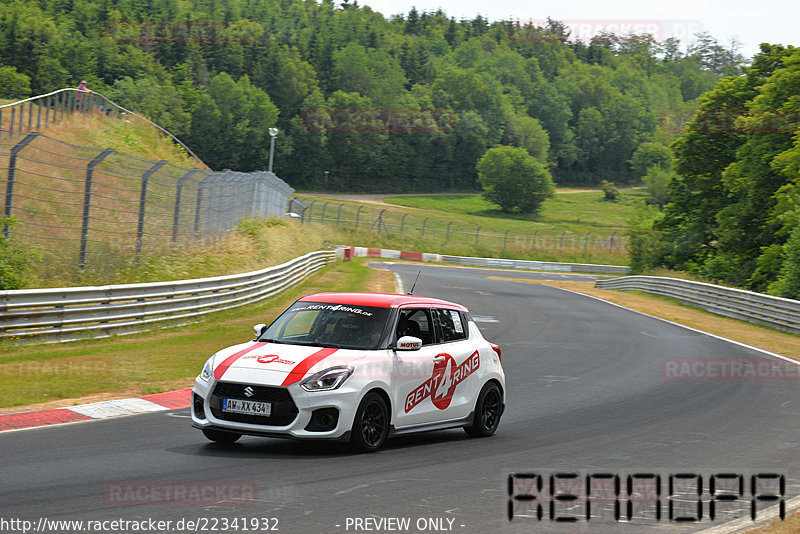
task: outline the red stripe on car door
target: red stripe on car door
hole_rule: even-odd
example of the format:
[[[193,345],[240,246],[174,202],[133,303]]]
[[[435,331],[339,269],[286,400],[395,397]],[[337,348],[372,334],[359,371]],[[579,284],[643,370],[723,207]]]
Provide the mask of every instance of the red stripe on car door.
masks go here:
[[[291,385],[297,382],[317,363],[337,351],[339,349],[333,348],[323,348],[309,356],[294,367],[283,382],[281,386],[286,386]]]
[[[214,371],[214,375],[217,380],[221,379],[229,367],[237,360],[241,357],[250,352],[267,344],[266,342],[258,342],[252,346],[242,350],[226,358]]]

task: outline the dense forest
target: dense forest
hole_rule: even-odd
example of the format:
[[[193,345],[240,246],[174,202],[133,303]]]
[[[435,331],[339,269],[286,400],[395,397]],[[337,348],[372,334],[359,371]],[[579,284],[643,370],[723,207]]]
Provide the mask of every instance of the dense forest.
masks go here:
[[[478,189],[475,165],[491,146],[505,145],[523,148],[549,168],[556,183],[596,185],[605,180],[626,184],[642,177],[654,144],[662,148],[678,138],[683,124],[697,107],[697,99],[723,76],[738,74],[742,60],[734,46],[724,47],[709,35],[701,35],[688,50],[673,38],[657,44],[650,36],[600,34],[588,42],[571,40],[564,24],[550,20],[543,28],[509,21],[490,22],[480,16],[458,21],[441,12],[416,12],[390,18],[349,1],[271,0],[16,0],[0,4],[0,97],[23,97],[75,85],[81,80],[121,104],[146,114],[185,141],[210,167],[249,170],[266,168],[269,151],[268,127],[279,127],[274,169],[295,188],[426,191]]]
[[[652,224],[640,226],[637,230],[639,240],[649,242],[634,255],[635,266],[642,268],[659,265],[697,273],[707,277],[750,289],[796,299],[800,298],[800,49],[775,45],[761,45],[761,51],[741,76],[722,78],[710,92],[703,96],[699,110],[692,118],[685,134],[674,143],[676,173],[669,187],[670,202]]]

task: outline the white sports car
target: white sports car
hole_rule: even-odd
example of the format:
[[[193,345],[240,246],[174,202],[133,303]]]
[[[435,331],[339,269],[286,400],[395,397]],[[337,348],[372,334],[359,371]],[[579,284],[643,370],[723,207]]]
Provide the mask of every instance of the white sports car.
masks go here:
[[[192,397],[192,425],[201,430],[210,441],[232,443],[244,435],[314,439],[349,440],[358,451],[374,451],[381,447],[387,437],[412,432],[463,427],[471,437],[491,436],[496,430],[505,406],[505,380],[499,347],[486,341],[464,306],[442,300],[406,295],[358,293],[323,293],[300,298],[270,325],[255,325],[255,340],[221,350],[207,361],[195,382]]]

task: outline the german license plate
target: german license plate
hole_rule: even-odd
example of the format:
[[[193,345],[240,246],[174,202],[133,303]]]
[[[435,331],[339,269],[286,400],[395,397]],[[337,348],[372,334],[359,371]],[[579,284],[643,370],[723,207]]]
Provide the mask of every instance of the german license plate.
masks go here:
[[[269,417],[271,413],[271,403],[270,403],[223,398],[222,411],[225,412]]]

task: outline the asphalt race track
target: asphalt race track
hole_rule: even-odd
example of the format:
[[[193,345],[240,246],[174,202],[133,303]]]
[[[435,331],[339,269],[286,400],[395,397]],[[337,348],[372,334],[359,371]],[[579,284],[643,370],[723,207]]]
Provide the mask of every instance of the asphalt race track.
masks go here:
[[[720,525],[738,514],[750,513],[751,483],[756,476],[759,511],[777,503],[766,498],[778,492],[774,475],[785,476],[785,501],[800,494],[800,401],[797,377],[724,379],[682,375],[669,375],[672,364],[721,362],[790,367],[794,364],[593,299],[550,287],[488,278],[592,279],[577,275],[541,274],[399,264],[382,264],[399,274],[408,289],[421,269],[415,293],[452,300],[469,306],[486,338],[502,346],[509,402],[497,434],[489,439],[469,439],[461,429],[392,439],[377,454],[353,455],[344,445],[246,437],[230,448],[212,444],[189,425],[188,410],[183,410],[0,433],[0,518],[28,520],[38,527],[40,520],[151,520],[172,521],[140,532],[267,532],[270,527],[286,533],[393,532],[694,532]],[[549,505],[547,487],[550,473],[565,475],[555,480],[570,484],[568,474],[620,475],[623,495],[628,475],[660,474],[663,515],[654,517],[655,497],[639,497],[631,524],[624,523],[625,499],[619,522],[613,514],[614,493],[594,498],[591,519],[585,522],[586,499]],[[718,502],[715,522],[708,521],[710,474],[729,474],[716,480],[718,492],[725,482],[742,483],[743,490],[734,501]],[[698,499],[703,505],[701,523],[670,520],[667,495],[669,475],[675,475],[673,520],[695,514]],[[540,479],[515,479],[513,496],[535,495],[538,501],[514,500],[510,522],[508,480],[510,474],[542,475]],[[168,492],[210,490],[218,495],[201,494],[194,502],[169,500]],[[685,496],[697,478],[703,476],[702,497]],[[656,479],[641,476],[638,488],[654,488]],[[581,518],[578,524],[550,521],[553,516]],[[132,532],[111,523],[103,531]],[[7,523],[0,525],[1,532],[20,532]],[[537,503],[543,503],[541,521],[537,517]],[[543,482],[542,492],[530,480]]]

